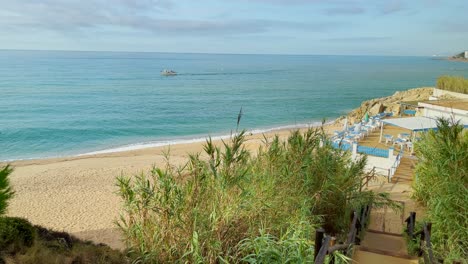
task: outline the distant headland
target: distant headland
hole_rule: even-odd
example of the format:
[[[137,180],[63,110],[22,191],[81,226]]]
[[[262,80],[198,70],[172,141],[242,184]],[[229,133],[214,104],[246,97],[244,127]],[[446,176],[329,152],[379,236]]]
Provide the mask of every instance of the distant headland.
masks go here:
[[[468,62],[468,51],[463,51],[465,52],[462,52],[450,57],[448,57],[448,60],[453,61],[461,61]]]

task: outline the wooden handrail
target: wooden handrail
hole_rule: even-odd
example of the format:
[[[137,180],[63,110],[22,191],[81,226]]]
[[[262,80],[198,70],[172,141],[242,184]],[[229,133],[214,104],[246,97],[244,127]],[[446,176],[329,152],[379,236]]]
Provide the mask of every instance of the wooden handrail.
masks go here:
[[[404,221],[407,222],[407,232],[410,238],[413,239],[414,237],[414,231],[416,220],[416,212],[410,212],[410,216]]]
[[[365,181],[361,183],[359,191],[361,192],[363,187],[365,186],[367,187],[369,186],[369,182],[375,177],[376,173],[375,168],[377,167],[373,167],[372,169],[364,179]]]
[[[427,256],[429,263],[436,263],[434,260],[432,246],[432,244],[430,240],[431,234],[432,223],[428,222],[430,223],[425,223],[423,227],[424,236],[424,240],[426,244],[425,247],[426,247],[427,255]]]
[[[356,228],[357,223],[358,225],[358,219],[357,214],[354,210],[353,212],[353,216],[351,224],[349,233],[348,234],[346,242],[347,244],[351,244],[354,240]]]
[[[332,237],[328,236],[326,237],[325,238],[323,242],[325,242],[324,243],[320,249],[320,250],[317,255],[314,262],[316,264],[320,264],[324,263],[326,255],[327,255],[327,250],[328,252],[329,245],[331,238]]]
[[[317,259],[317,255],[319,254],[319,250],[316,249],[321,249],[323,240],[325,234],[325,230],[323,228],[320,228],[316,229],[315,243],[314,258],[315,259]]]
[[[375,173],[375,169],[378,169],[387,171],[387,175],[383,177],[387,177],[387,181],[390,182],[391,182],[391,168],[385,168],[374,166],[373,169]]]
[[[407,222],[407,233],[411,240],[415,240],[419,237],[419,245],[420,243],[419,252],[419,257],[424,256],[424,262],[432,264],[439,262],[434,259],[431,240],[430,241],[431,235],[432,223],[428,222],[423,224],[423,228],[415,233],[416,216],[416,212],[410,212],[410,216],[404,221]],[[423,249],[422,244],[424,244],[425,249]]]
[[[315,249],[315,259],[314,264],[320,264],[324,263],[326,256],[331,254],[337,250],[344,250],[344,253],[347,255],[349,247],[355,244],[359,244],[360,241],[358,237],[361,228],[367,225],[367,221],[370,211],[370,206],[366,206],[361,209],[361,213],[359,214],[354,210],[352,214],[352,218],[349,231],[347,235],[347,239],[345,243],[336,245],[330,247],[331,236],[325,236],[324,229],[320,228],[316,230]]]
[[[395,161],[392,166],[389,170],[388,181],[390,184],[391,180],[391,179],[395,173],[401,161],[401,159],[403,156],[403,150],[401,149],[396,158]]]

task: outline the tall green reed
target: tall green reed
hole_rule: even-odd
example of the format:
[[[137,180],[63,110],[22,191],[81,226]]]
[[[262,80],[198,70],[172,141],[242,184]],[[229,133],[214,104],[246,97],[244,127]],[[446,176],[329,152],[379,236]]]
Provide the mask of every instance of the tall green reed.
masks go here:
[[[264,263],[268,261],[297,263],[313,259],[314,229],[319,226],[324,226],[328,233],[339,235],[347,232],[350,212],[363,204],[386,203],[388,197],[361,190],[362,185],[368,176],[364,171],[366,158],[353,162],[350,154],[331,146],[321,129],[310,129],[303,133],[294,131],[285,142],[276,137],[270,140],[266,138],[255,155],[245,149],[245,133],[241,132],[217,145],[209,138],[204,146],[204,154],[192,154],[183,169],[176,169],[168,164],[163,170],[155,168],[149,173],[132,177],[122,176],[118,178],[119,193],[124,202],[123,211],[118,223],[136,260],[146,263],[186,262],[195,263],[243,262]],[[320,142],[325,142],[322,148]]]
[[[468,80],[463,77],[459,76],[440,76],[437,80],[437,88],[450,91],[461,93],[468,94]]]
[[[432,222],[432,233],[431,238],[434,249],[438,257],[444,258],[448,261],[468,259],[468,215],[467,211],[468,199],[468,134],[458,122],[446,119],[438,119],[438,131],[430,131],[423,136],[421,141],[416,144],[416,153],[420,160],[416,168],[417,177],[414,186],[414,196],[427,207],[427,216],[425,220]]]

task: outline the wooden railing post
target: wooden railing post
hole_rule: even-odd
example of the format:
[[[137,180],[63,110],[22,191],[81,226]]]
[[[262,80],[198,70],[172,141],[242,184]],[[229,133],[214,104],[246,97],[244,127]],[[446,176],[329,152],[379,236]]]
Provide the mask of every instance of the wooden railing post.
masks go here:
[[[349,231],[348,236],[346,242],[346,243],[351,244],[355,243],[356,233],[356,229],[358,221],[358,219],[356,211],[352,211],[351,217],[351,221],[350,228],[349,227],[350,233]]]
[[[315,264],[323,264],[325,260],[326,256],[328,252],[329,245],[331,238],[330,236],[326,236],[323,241],[323,243],[314,261]]]
[[[426,225],[429,237],[431,236],[432,223],[430,222],[429,221]]]
[[[419,257],[423,256],[424,251],[425,237],[424,226],[423,228],[420,232],[419,250],[419,254],[418,255]]]
[[[410,238],[411,239],[415,238],[414,237],[414,231],[416,219],[416,212],[410,212],[410,215],[408,219],[407,220],[407,231]]]
[[[354,242],[356,245],[360,245],[360,240],[361,242],[360,236],[361,230],[362,232],[362,227],[361,216],[356,214],[356,217],[355,232]],[[363,212],[363,209],[361,209],[361,212]]]
[[[432,245],[430,240],[431,236],[432,223],[430,222],[424,225],[423,233],[425,233],[425,249],[427,252],[427,258],[428,258],[430,263],[434,263],[434,258],[432,250]]]
[[[368,222],[370,217],[370,213],[371,207],[370,205],[366,205],[366,210],[367,208],[366,212],[365,225],[366,228],[368,226]]]
[[[318,228],[317,230],[316,228],[315,240],[314,257],[314,259],[316,259],[319,252],[322,246],[324,236],[325,232],[326,231],[322,228]]]
[[[365,228],[370,213],[371,207],[368,205],[359,209],[359,213],[353,210],[350,216],[351,221],[348,234],[345,243],[335,244],[336,243],[329,244],[334,241],[332,241],[332,237],[328,235],[325,237],[325,232],[322,228],[316,229],[315,245],[314,254],[314,264],[323,264],[327,254],[330,256],[330,263],[335,263],[332,254],[336,251],[342,251],[344,255],[349,256],[348,250],[354,245],[359,245],[360,241],[359,235],[363,228]]]

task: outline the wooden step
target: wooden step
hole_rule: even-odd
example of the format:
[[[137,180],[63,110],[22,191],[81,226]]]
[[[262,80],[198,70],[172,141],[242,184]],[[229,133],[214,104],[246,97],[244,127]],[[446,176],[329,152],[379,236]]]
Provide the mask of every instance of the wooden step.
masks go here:
[[[364,238],[361,242],[360,248],[363,250],[376,253],[383,254],[391,256],[399,256],[399,257],[408,255],[405,239],[401,236],[390,235],[382,233],[367,232]]]
[[[403,235],[398,233],[391,233],[377,230],[369,229],[365,231],[368,232],[379,234],[390,235],[390,236],[403,237]]]
[[[403,157],[401,160],[400,164],[397,169],[392,179],[392,183],[396,183],[411,184],[413,180],[415,166],[417,162],[418,161],[407,157]]]
[[[404,217],[403,212],[399,210],[395,211],[390,208],[374,208],[371,212],[369,225],[368,228],[377,231],[382,232],[382,234],[388,233],[395,234],[399,234],[403,231],[404,225]]]
[[[373,263],[382,264],[418,264],[418,258],[392,256],[384,254],[366,251],[361,247],[357,247],[353,255],[353,263],[364,264],[375,264]]]

